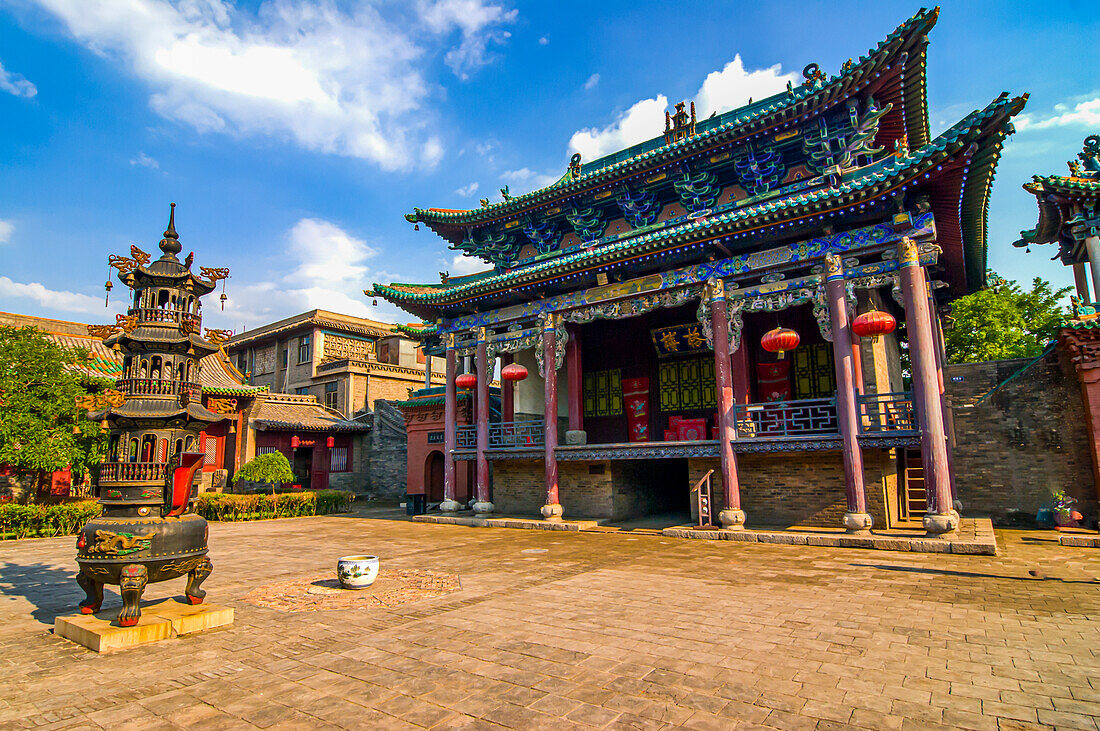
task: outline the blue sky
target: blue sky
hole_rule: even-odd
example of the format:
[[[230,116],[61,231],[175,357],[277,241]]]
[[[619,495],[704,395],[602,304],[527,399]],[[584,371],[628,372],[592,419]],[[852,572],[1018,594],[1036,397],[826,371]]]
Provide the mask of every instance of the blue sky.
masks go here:
[[[845,60],[864,53],[920,7],[891,2],[579,2],[513,3],[500,0],[331,1],[279,0],[233,4],[213,0],[0,0],[0,310],[84,321],[112,320],[122,298],[102,307],[107,253],[126,253],[131,242],[154,253],[172,200],[185,250],[195,250],[197,264],[232,268],[225,314],[208,301],[206,325],[239,330],[318,306],[396,322],[411,319],[382,302],[375,308],[360,291],[374,281],[428,281],[472,269],[429,230],[415,231],[401,216],[416,206],[473,207],[508,184],[514,195],[559,177],[574,149],[588,158],[661,133],[665,105],[694,98],[705,116],[777,90],[811,61],[833,74]],[[1100,131],[1100,8],[1093,2],[947,2],[930,37],[928,93],[933,131],[940,131],[1003,91],[1032,93],[1020,130],[1006,145],[991,203],[990,266],[1009,278],[1044,277],[1068,285],[1072,275],[1042,246],[1027,255],[1009,245],[1036,217],[1035,201],[1019,188],[1034,173],[1063,173],[1086,135]]]

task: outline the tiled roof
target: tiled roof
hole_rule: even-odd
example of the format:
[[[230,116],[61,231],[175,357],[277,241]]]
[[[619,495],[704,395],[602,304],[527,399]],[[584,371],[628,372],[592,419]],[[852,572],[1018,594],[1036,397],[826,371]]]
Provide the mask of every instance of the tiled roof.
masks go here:
[[[250,419],[260,430],[299,431],[367,431],[369,427],[361,422],[342,418],[339,414],[324,407],[312,395],[270,394],[258,399]]]
[[[708,217],[634,235],[627,234],[615,241],[589,249],[581,249],[550,260],[454,286],[436,285],[375,284],[373,292],[397,304],[442,305],[460,302],[483,295],[571,274],[577,271],[666,248],[671,241],[684,242],[703,238],[716,232],[737,232],[775,225],[802,215],[808,210],[818,213],[830,206],[847,207],[883,193],[907,181],[934,174],[937,164],[976,141],[986,132],[994,131],[996,148],[1009,129],[990,127],[1021,111],[1027,96],[1012,98],[1004,93],[984,109],[972,113],[928,144],[901,157],[892,157],[857,171],[854,176],[836,186],[788,196],[738,208],[733,204],[718,208]],[[960,222],[971,227],[971,243],[982,260],[980,270],[984,274],[985,233],[984,228],[985,204],[995,159],[988,162],[984,171],[988,179],[980,181],[981,185],[967,188],[982,193],[979,198],[966,202],[969,208],[976,208],[977,221]],[[426,310],[422,306],[417,313],[424,317]]]
[[[232,349],[247,343],[263,340],[306,328],[319,327],[377,337],[383,337],[393,334],[390,326],[365,319],[331,313],[321,310],[315,310],[249,331],[245,331],[231,338],[227,346]]]
[[[777,124],[789,116],[805,114],[808,110],[841,97],[857,82],[881,73],[881,67],[903,52],[908,53],[906,88],[903,93],[906,130],[910,143],[917,147],[928,141],[927,114],[924,90],[924,60],[923,45],[938,16],[938,7],[930,11],[923,9],[897,28],[865,56],[824,83],[805,84],[696,124],[697,135],[668,144],[660,137],[584,165],[579,177],[573,178],[568,174],[550,186],[478,209],[462,210],[436,208],[416,209],[405,217],[411,222],[461,224],[487,221],[581,191],[636,169],[647,169],[714,143],[717,139],[740,137]]]

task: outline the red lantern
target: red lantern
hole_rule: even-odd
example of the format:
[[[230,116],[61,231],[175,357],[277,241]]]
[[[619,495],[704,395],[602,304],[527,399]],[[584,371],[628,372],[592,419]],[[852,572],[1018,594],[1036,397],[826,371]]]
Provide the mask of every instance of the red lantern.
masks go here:
[[[797,332],[788,328],[777,327],[765,333],[761,340],[761,345],[766,351],[777,353],[780,359],[784,358],[785,351],[793,350],[800,344],[800,337]]]
[[[330,449],[334,448],[335,444],[334,436],[328,436],[326,440],[326,447]]]
[[[880,336],[891,333],[895,330],[897,323],[895,318],[888,313],[877,310],[872,310],[856,317],[852,323],[852,330],[860,337],[870,337],[877,341]]]
[[[297,449],[300,445],[300,441],[299,436],[295,435],[291,437],[291,442],[290,442],[292,449]]]
[[[528,372],[527,368],[521,365],[513,363],[504,367],[501,371],[501,377],[506,381],[516,382],[524,380],[528,377]]]
[[[465,373],[467,374],[462,374],[456,377],[455,382],[456,386],[463,389],[471,389],[477,386],[477,376],[471,373]]]

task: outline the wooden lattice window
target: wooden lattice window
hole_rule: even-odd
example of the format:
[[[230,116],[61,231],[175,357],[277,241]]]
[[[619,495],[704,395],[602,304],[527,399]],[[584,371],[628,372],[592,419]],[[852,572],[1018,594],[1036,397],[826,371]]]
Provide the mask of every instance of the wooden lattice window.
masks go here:
[[[333,447],[330,451],[330,472],[344,472],[348,470],[348,447]]]
[[[673,412],[714,408],[716,404],[716,387],[713,357],[703,357],[660,362],[658,374],[660,411]]]
[[[583,381],[584,407],[584,416],[589,417],[616,416],[623,414],[623,405],[621,369],[610,369],[585,373]]]
[[[802,346],[788,354],[792,359],[792,398],[796,399],[828,397],[833,395],[836,389],[834,363],[831,344],[822,343]]]

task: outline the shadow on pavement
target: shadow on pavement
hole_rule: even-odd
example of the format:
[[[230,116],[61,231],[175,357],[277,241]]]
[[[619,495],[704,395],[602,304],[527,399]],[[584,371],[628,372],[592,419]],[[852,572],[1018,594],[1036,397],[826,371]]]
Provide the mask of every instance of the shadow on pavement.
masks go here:
[[[881,569],[891,571],[971,578],[985,578],[1024,581],[1056,581],[1066,584],[1098,584],[1100,581],[1084,579],[1077,580],[1073,579],[1063,579],[1058,577],[1041,575],[1033,576],[1018,576],[976,572],[909,566],[858,563],[852,563],[851,566]]]
[[[0,595],[13,597],[22,596],[36,608],[30,613],[37,621],[52,626],[57,616],[76,612],[78,602],[84,598],[84,594],[75,581],[76,569],[62,569],[37,563],[28,564],[2,563],[0,567]],[[111,593],[105,587],[105,598]]]

